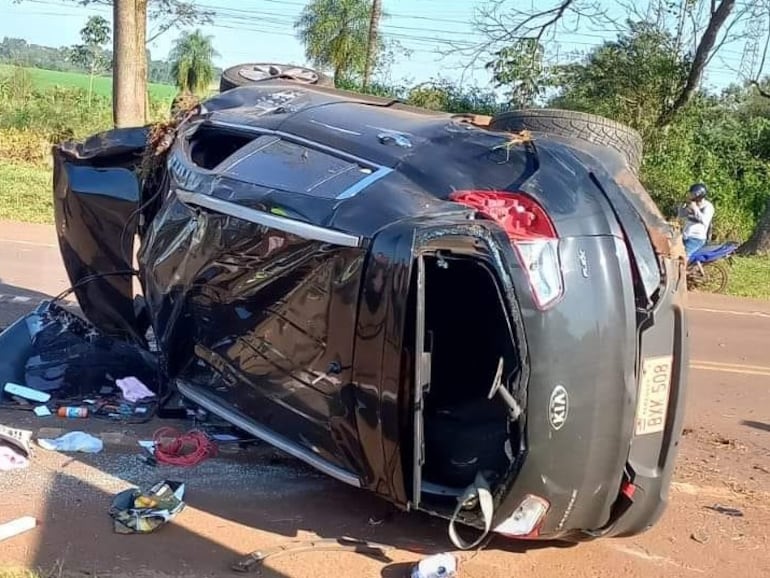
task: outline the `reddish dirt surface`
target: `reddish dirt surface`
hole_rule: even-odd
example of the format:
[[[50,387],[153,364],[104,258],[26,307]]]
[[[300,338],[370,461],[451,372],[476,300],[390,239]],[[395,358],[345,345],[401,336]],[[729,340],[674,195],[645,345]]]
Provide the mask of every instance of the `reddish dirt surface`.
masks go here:
[[[155,423],[138,429],[125,427],[123,445],[108,444],[98,456],[67,455],[37,450],[30,468],[0,475],[0,521],[31,514],[41,520],[39,528],[0,544],[0,566],[40,569],[45,576],[151,577],[182,576],[197,578],[234,575],[229,566],[244,553],[289,541],[347,536],[368,539],[390,545],[388,563],[349,553],[316,552],[274,558],[263,569],[262,576],[288,578],[407,577],[411,565],[426,554],[450,550],[444,523],[425,516],[394,511],[388,504],[366,493],[343,486],[264,446],[226,453],[193,469],[152,468],[139,462],[135,439],[150,436]],[[767,542],[770,525],[770,361],[766,355],[770,323],[770,303],[697,296],[691,296],[692,368],[685,435],[667,512],[652,530],[634,538],[601,540],[572,547],[496,540],[483,552],[460,553],[460,576],[471,578],[576,576],[581,577],[721,576],[770,577],[770,555]],[[175,521],[151,535],[130,536],[114,534],[107,511],[113,495],[124,488],[164,478],[186,481],[188,506]],[[30,304],[12,300],[12,295],[50,294],[60,288],[56,261],[46,256],[43,274],[15,264],[20,247],[0,240],[5,298],[0,297],[0,324],[6,324]],[[117,427],[90,420],[65,422],[54,417],[40,420],[18,412],[1,412],[0,423],[38,428],[55,426],[114,432]],[[55,248],[26,245],[33,254],[47,254]],[[38,275],[45,274],[51,287],[39,283]]]

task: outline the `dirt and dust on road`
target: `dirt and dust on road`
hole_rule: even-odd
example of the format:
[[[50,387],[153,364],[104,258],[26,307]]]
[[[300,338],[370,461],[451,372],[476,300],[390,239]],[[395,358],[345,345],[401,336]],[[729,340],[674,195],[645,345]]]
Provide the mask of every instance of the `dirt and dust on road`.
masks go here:
[[[300,540],[351,537],[387,544],[388,562],[348,552],[308,552],[269,559],[260,575],[279,578],[404,577],[415,562],[429,554],[451,550],[444,522],[417,514],[400,512],[370,494],[343,485],[260,443],[239,450],[222,446],[219,455],[193,468],[153,467],[142,462],[136,439],[149,439],[158,425],[170,425],[168,421],[125,427],[90,419],[66,421],[55,417],[37,418],[26,412],[0,411],[0,423],[38,431],[42,428],[84,429],[105,437],[104,451],[94,455],[48,452],[38,448],[29,468],[0,474],[0,522],[29,514],[39,519],[39,527],[0,544],[0,567],[36,569],[44,576],[117,578],[186,576],[193,578],[235,576],[230,565],[249,552]],[[691,296],[692,365],[686,425],[668,509],[659,524],[643,535],[622,539],[605,539],[575,546],[496,539],[482,552],[460,552],[460,577],[477,578],[578,576],[582,577],[721,576],[738,575],[742,578],[770,576],[768,541],[770,526],[770,365],[766,353],[770,322],[770,303]],[[35,304],[38,297],[58,292],[59,265],[52,256],[57,248],[20,244],[6,245],[0,240],[4,269],[0,297],[0,325],[5,325]],[[170,523],[149,536],[114,534],[108,508],[117,491],[165,479],[186,482],[186,508]],[[34,255],[44,255],[40,268],[30,268],[26,262]],[[52,287],[37,283],[42,274]],[[186,429],[191,423],[172,424]]]

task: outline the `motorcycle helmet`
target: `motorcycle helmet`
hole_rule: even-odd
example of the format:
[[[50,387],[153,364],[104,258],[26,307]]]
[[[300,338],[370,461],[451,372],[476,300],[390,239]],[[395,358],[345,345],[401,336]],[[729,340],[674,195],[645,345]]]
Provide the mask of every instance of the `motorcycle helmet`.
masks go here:
[[[689,190],[689,195],[690,199],[694,201],[698,201],[706,197],[708,192],[707,188],[704,184],[700,183],[696,183],[691,186]]]

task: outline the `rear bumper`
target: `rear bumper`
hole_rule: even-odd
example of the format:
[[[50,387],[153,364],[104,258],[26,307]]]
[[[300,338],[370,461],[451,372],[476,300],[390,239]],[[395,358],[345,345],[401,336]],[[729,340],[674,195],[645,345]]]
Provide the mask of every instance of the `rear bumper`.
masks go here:
[[[526,494],[544,497],[551,505],[537,536],[528,538],[586,540],[604,536],[625,536],[639,534],[654,525],[665,511],[683,425],[688,362],[685,273],[678,260],[665,260],[665,283],[651,312],[635,316],[628,262],[624,262],[622,242],[616,245],[619,261],[608,266],[606,283],[592,283],[593,301],[580,292],[580,276],[573,272],[564,276],[568,286],[563,303],[536,323],[523,305],[532,360],[527,431],[529,450],[526,462],[496,514],[495,527],[511,515]],[[661,357],[673,358],[665,425],[662,432],[635,436],[635,422],[643,360]],[[570,395],[567,421],[561,429],[554,429],[548,422],[548,396],[555,384],[564,385]],[[596,320],[600,331],[581,334],[569,330],[577,321],[568,318],[579,302],[579,315]],[[591,257],[590,243],[601,243],[595,239],[575,239],[561,246],[562,256],[568,261],[577,250]],[[607,259],[612,254],[609,239],[604,240],[603,254]],[[566,348],[570,355],[558,354]]]
[[[650,316],[647,327],[640,330],[640,359],[664,356],[673,356],[673,362],[665,429],[659,434],[633,438],[630,448],[626,475],[633,488],[627,495],[621,494],[608,524],[598,532],[592,532],[587,535],[630,536],[646,531],[660,519],[665,510],[683,428],[689,367],[688,328],[686,310],[686,283],[684,271],[678,268],[676,261],[668,260],[666,277],[670,280]]]

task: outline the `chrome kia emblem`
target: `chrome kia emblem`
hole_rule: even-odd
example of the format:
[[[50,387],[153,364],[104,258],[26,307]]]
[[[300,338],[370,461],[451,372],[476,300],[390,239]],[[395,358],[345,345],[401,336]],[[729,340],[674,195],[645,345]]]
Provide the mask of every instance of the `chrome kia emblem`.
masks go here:
[[[569,398],[568,393],[565,387],[561,385],[556,385],[552,391],[549,402],[549,421],[552,428],[557,431],[563,427],[567,420],[569,407]]]

